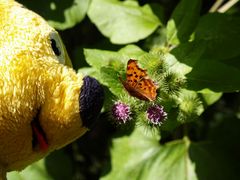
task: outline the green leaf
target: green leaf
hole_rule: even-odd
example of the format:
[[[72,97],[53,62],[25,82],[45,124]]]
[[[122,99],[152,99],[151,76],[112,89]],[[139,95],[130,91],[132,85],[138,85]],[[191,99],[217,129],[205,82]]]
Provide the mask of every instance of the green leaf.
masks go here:
[[[83,20],[87,12],[90,1],[91,0],[75,0],[47,1],[37,1],[39,2],[34,1],[20,0],[18,1],[23,4],[30,9],[36,12],[45,18],[54,28],[62,30],[73,27],[75,25]]]
[[[195,65],[192,71],[187,75],[188,81],[188,87],[191,89],[196,90],[200,90],[206,88],[208,88],[214,91],[219,92],[231,92],[236,91],[240,89],[240,71],[239,69],[226,64],[221,62],[213,61],[210,59],[199,59],[199,60]]]
[[[145,38],[151,34],[161,24],[158,18],[153,13],[149,5],[139,6],[136,1],[127,0],[122,2],[117,0],[92,0],[91,4],[88,11],[88,15],[91,20],[97,27],[103,35],[109,38],[112,43],[117,44],[123,44],[135,42]]]
[[[169,71],[170,71],[184,75],[185,75],[191,71],[192,69],[191,67],[183,63],[181,63],[171,54],[169,53],[165,55],[165,61],[169,66]]]
[[[225,63],[231,65],[231,61],[230,63],[229,60],[235,57],[240,57],[240,48],[239,44],[240,40],[240,17],[228,16],[230,15],[222,14],[207,14],[201,18],[198,25],[196,29],[195,37],[195,41],[204,41],[205,43],[206,48],[204,54],[203,53],[203,58],[213,59],[216,60],[220,60]],[[240,69],[240,66],[237,67]]]
[[[120,81],[119,78],[120,76],[118,72],[112,68],[110,67],[102,67],[100,71],[100,79],[99,79],[101,82],[102,83],[108,87],[109,87],[109,89],[114,95],[118,96],[125,93],[124,92],[123,86]]]
[[[172,45],[176,45],[180,43],[186,42],[189,40],[190,36],[193,32],[194,29],[197,24],[200,13],[201,5],[201,1],[199,0],[193,0],[195,1],[189,0],[181,0],[173,12],[170,19],[167,24],[167,34],[168,44]]]
[[[25,169],[23,171],[19,172],[14,171],[7,174],[7,179],[10,180],[31,180],[35,179],[40,180],[52,180],[57,179],[59,180],[72,179],[73,175],[73,168],[72,163],[70,158],[63,150],[59,150],[52,153],[44,159],[41,160],[29,166]]]
[[[216,92],[231,92],[236,91],[240,89],[240,79],[238,78],[240,75],[240,65],[239,61],[240,55],[240,49],[238,45],[240,38],[239,32],[240,28],[240,18],[232,17],[228,15],[211,14],[201,18],[199,24],[196,29],[195,40],[192,42],[180,44],[177,48],[173,49],[171,52],[175,57],[179,61],[191,67],[192,71],[187,75],[188,81],[188,88],[194,90],[199,90],[207,88]]]
[[[123,179],[123,180],[131,178],[131,180],[161,179],[162,180],[175,180],[176,178],[180,180],[184,180],[188,179],[195,180],[196,176],[194,171],[194,167],[189,158],[188,153],[189,141],[186,139],[169,143],[163,146],[160,146],[159,141],[159,137],[152,134],[148,132],[148,134],[141,129],[136,129],[129,137],[127,136],[120,138],[115,139],[113,143],[113,149],[111,150],[112,164],[112,169],[110,173],[100,179],[105,180],[119,180]]]
[[[117,60],[121,61],[121,55],[120,55],[116,52],[103,50],[93,49],[84,49],[84,55],[88,64],[93,67],[97,69],[100,69],[101,67],[108,66],[110,62],[110,61]]]
[[[201,90],[207,88],[212,90],[216,92],[228,92],[235,91],[240,89],[240,79],[238,78],[240,75],[240,68],[232,66],[221,61],[220,60],[207,58],[204,54],[206,52],[207,42],[202,40],[200,41],[196,41],[188,43],[182,44],[178,47],[172,50],[171,53],[180,63],[185,64],[187,71],[186,70],[188,80],[188,88],[194,90]]]
[[[108,66],[113,62],[123,62],[127,65],[127,61],[131,58],[135,58],[137,59],[146,53],[138,47],[134,45],[129,45],[121,49],[117,52],[113,51],[100,50],[96,49],[84,49],[84,53],[86,60],[90,66],[95,67],[93,68],[100,69],[101,67],[105,67]]]
[[[90,76],[94,76],[95,72],[95,69],[91,67],[85,67],[78,69],[78,71],[76,72],[83,74],[83,76],[88,76],[86,75]]]
[[[196,164],[196,172],[199,178],[200,179],[209,180],[216,179],[220,180],[233,179],[239,179],[240,175],[239,169],[240,167],[240,163],[239,165],[240,158],[239,154],[240,146],[238,142],[240,137],[239,129],[240,127],[240,123],[239,118],[236,118],[236,116],[228,110],[228,113],[224,112],[215,114],[216,120],[211,119],[207,119],[210,124],[205,142],[192,143],[190,147],[190,157],[192,161]]]
[[[206,49],[206,42],[202,41],[193,41],[195,42],[183,43],[181,44],[177,47],[171,51],[171,54],[175,56],[175,60],[176,59],[180,62],[185,64],[185,65],[189,66],[190,69],[187,70],[189,70],[188,73],[189,73],[202,56],[204,53]]]
[[[157,49],[166,49],[167,40],[166,29],[166,28],[161,27],[163,28],[158,28],[152,35],[147,38],[144,45],[145,49],[152,49],[150,50]]]
[[[123,54],[123,55],[125,54],[129,56],[141,56],[146,53],[146,52],[142,50],[142,49],[135,45],[128,45],[124,47],[119,50],[119,52]]]
[[[222,93],[217,93],[212,91],[208,89],[204,89],[198,92],[201,94],[201,95],[204,101],[204,102],[207,106],[211,105],[220,99],[222,95]]]
[[[190,147],[190,155],[191,159],[196,165],[196,172],[199,179],[209,180],[216,179],[220,180],[233,179],[238,179],[239,176],[236,175],[234,171],[235,167],[234,166],[233,159],[227,159],[230,157],[227,153],[229,152],[221,150],[222,146],[216,146],[216,144],[212,143],[195,143],[197,144],[192,144]]]
[[[43,159],[39,161],[27,167],[27,168],[20,172],[15,171],[7,174],[7,179],[10,180],[31,180],[35,179],[42,180],[53,180],[53,179],[48,173],[44,163],[44,161]]]

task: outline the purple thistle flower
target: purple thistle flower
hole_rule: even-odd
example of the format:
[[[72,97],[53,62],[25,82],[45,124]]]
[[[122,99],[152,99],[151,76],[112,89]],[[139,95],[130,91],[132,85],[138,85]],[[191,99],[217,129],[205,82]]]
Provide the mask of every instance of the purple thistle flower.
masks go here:
[[[154,105],[150,107],[149,107],[147,111],[147,117],[150,123],[154,124],[155,125],[161,125],[163,122],[167,117],[167,113],[166,113],[161,105]]]
[[[112,115],[116,121],[120,124],[125,123],[132,118],[129,116],[131,115],[130,106],[121,102],[115,102],[112,108]]]

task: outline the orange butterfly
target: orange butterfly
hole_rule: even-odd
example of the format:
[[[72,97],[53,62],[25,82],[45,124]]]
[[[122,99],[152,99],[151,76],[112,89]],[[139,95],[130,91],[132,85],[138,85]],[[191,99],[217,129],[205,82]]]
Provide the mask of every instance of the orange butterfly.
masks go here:
[[[130,95],[135,97],[141,100],[150,101],[154,101],[156,98],[157,94],[156,92],[157,88],[153,81],[152,80],[147,78],[147,74],[146,70],[140,68],[137,64],[137,60],[130,59],[128,62],[127,66],[126,77],[126,81],[124,81],[120,78],[121,81],[123,85]]]

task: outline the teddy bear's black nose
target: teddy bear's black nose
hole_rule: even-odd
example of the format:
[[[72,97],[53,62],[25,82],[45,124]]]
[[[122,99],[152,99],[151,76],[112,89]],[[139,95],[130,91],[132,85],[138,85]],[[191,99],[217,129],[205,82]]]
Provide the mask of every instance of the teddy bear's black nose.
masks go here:
[[[83,124],[83,126],[90,128],[98,117],[100,113],[101,109],[103,105],[104,97],[104,92],[103,88],[96,79],[88,76],[87,76],[83,78],[83,85],[81,88],[80,96],[79,100],[80,110],[80,114]]]

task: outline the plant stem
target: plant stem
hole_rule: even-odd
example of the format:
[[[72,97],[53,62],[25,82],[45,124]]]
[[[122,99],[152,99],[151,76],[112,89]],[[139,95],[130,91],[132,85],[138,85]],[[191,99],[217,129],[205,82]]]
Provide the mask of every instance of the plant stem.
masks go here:
[[[212,7],[210,8],[209,12],[214,13],[212,12],[216,12],[219,7],[220,7],[224,0],[216,0]]]
[[[230,9],[230,8],[236,4],[239,0],[231,0],[229,1],[223,5],[223,6],[218,9],[219,14],[220,13],[223,13]]]

